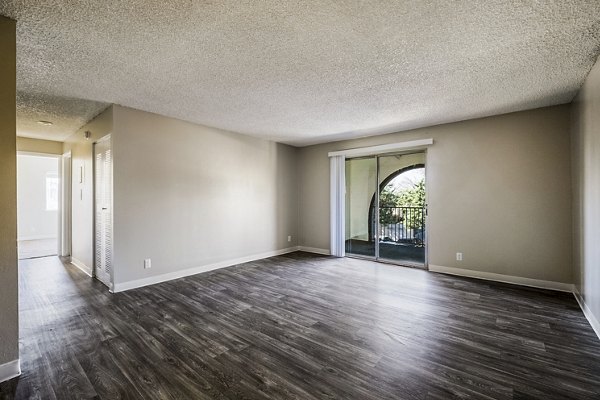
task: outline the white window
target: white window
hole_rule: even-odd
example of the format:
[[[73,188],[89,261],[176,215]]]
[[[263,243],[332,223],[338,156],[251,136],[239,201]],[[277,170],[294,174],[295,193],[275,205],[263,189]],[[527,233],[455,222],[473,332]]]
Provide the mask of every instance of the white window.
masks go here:
[[[54,173],[48,173],[46,176],[46,211],[57,211],[58,209],[59,182],[58,176]]]

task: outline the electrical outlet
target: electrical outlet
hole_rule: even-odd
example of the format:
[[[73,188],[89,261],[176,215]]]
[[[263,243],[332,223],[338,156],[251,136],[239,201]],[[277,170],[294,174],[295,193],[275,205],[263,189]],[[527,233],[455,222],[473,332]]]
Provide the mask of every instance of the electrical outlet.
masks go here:
[[[145,259],[144,262],[144,269],[150,269],[151,267],[151,259]]]
[[[292,236],[288,236],[287,238],[288,242],[291,242],[292,238]]]
[[[457,252],[456,255],[456,260],[458,261],[462,261],[463,259],[463,253],[461,252]]]

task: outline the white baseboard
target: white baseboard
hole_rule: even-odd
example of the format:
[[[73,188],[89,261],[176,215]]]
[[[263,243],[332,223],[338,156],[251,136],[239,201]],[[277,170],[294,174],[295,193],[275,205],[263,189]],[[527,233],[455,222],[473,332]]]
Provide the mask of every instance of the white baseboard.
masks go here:
[[[298,251],[302,251],[312,253],[326,255],[330,255],[330,250],[326,249],[317,248],[311,247],[302,246],[298,246],[297,249]]]
[[[16,377],[21,374],[20,364],[20,360],[17,359],[10,362],[0,365],[0,383]]]
[[[508,283],[525,286],[559,291],[572,293],[574,290],[574,285],[572,284],[552,281],[541,280],[515,276],[492,273],[451,267],[440,266],[429,264],[429,271],[473,278]]]
[[[113,292],[115,293],[168,281],[205,272],[228,267],[235,265],[284,254],[290,253],[298,250],[297,246],[284,249],[261,253],[234,259],[222,261],[215,263],[186,269],[158,275],[121,283],[115,283],[114,285]]]
[[[592,327],[594,331],[600,340],[600,322],[594,315],[590,309],[585,302],[583,296],[579,292],[575,286],[573,293],[576,299],[586,318]]]
[[[69,262],[73,265],[80,269],[82,271],[87,275],[91,277],[92,277],[92,270],[81,261],[76,258],[71,256]]]

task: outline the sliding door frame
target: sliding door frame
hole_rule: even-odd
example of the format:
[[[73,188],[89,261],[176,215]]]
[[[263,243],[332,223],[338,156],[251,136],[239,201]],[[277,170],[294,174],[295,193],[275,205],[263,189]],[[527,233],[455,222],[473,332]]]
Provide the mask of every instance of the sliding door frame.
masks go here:
[[[427,148],[402,151],[380,154],[368,155],[344,158],[344,162],[351,160],[375,158],[376,164],[376,175],[375,204],[374,203],[375,215],[374,219],[376,229],[373,235],[374,241],[374,256],[369,256],[357,254],[352,254],[345,252],[344,256],[352,258],[363,259],[389,264],[408,267],[428,270],[429,266],[428,257],[429,243],[428,204],[428,195],[427,162]],[[424,260],[423,264],[406,261],[381,258],[380,253],[380,241],[379,243],[380,230],[380,158],[383,157],[399,155],[409,155],[411,154],[423,154],[424,158],[425,174],[425,206],[424,253]],[[346,183],[344,180],[344,194],[346,189]]]
[[[377,261],[379,256],[379,246],[377,245],[379,237],[379,233],[377,229],[376,229],[373,235],[374,237],[374,248],[373,255],[349,254],[348,252],[344,251],[344,257],[348,257],[352,258],[363,259],[374,261]],[[343,159],[345,164],[347,161],[358,160],[368,160],[372,159],[375,161],[376,181],[380,180],[379,179],[379,162],[378,155],[366,155],[362,156],[351,157]],[[375,220],[378,221],[379,215],[379,192],[376,184],[375,189]],[[344,178],[344,182],[343,193],[345,194],[347,190],[346,180]],[[344,249],[345,251],[345,242],[346,240],[344,236]],[[348,208],[344,207],[344,211]],[[346,200],[344,195],[344,202]],[[344,219],[347,217],[344,215]]]
[[[376,163],[376,171],[375,199],[375,228],[374,238],[375,258],[376,262],[380,260],[380,248],[379,244],[380,228],[379,224],[380,218],[380,190],[379,186],[380,176],[380,155],[375,155]],[[367,214],[367,224],[369,218]]]
[[[72,237],[72,156],[70,151],[60,156],[59,168],[60,170],[60,192],[59,212],[60,216],[59,227],[59,255],[62,257],[71,257]]]
[[[429,251],[428,240],[429,236],[428,232],[429,228],[428,217],[428,181],[427,176],[428,166],[427,158],[428,154],[426,149],[421,150],[401,152],[402,153],[394,153],[379,155],[377,157],[378,161],[377,180],[378,178],[377,188],[376,221],[377,233],[376,238],[377,242],[375,247],[376,247],[378,255],[376,261],[384,263],[428,270],[428,255]],[[423,154],[424,158],[424,162],[423,162],[425,173],[425,203],[424,218],[425,222],[424,237],[424,260],[422,264],[408,261],[399,261],[380,257],[379,252],[379,206],[380,188],[379,177],[380,179],[379,170],[379,158],[382,157],[397,155],[409,155],[412,154]]]

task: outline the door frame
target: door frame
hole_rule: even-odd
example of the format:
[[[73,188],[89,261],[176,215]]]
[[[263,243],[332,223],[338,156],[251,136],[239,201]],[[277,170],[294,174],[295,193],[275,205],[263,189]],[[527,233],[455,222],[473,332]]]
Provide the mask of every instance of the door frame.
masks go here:
[[[328,156],[330,160],[330,194],[329,198],[330,202],[330,254],[336,257],[345,257],[345,161],[346,157],[351,158],[362,156],[377,155],[382,155],[390,153],[411,152],[422,150],[426,150],[435,143],[433,138],[427,138],[401,142],[391,143],[359,148],[353,148],[328,152]]]
[[[61,154],[59,162],[60,188],[59,197],[60,195],[59,220],[59,235],[58,254],[62,257],[67,257],[71,256],[72,238],[72,156],[71,151]]]
[[[61,256],[62,236],[63,232],[62,227],[62,205],[63,201],[62,196],[62,155],[58,154],[38,152],[24,151],[17,151],[17,157],[20,155],[25,156],[29,156],[51,158],[56,159],[57,163],[59,180],[59,201],[57,225],[57,255]]]
[[[351,254],[345,253],[345,256],[351,258],[365,259],[378,262],[395,265],[421,269],[429,270],[429,265],[428,256],[429,248],[428,241],[429,243],[428,203],[428,197],[429,195],[427,173],[428,175],[427,160],[427,149],[420,149],[418,150],[410,150],[381,154],[365,155],[345,158],[344,162],[350,160],[375,158],[376,164],[376,187],[374,195],[375,224],[377,228],[373,234],[374,244],[374,256],[369,256],[357,254]],[[383,157],[398,155],[409,155],[412,154],[423,154],[424,158],[423,167],[425,171],[425,214],[424,247],[424,260],[423,264],[406,261],[381,258],[379,244],[379,220],[380,184],[380,167],[380,158]],[[345,193],[346,184],[344,180],[344,191]]]
[[[376,237],[377,243],[375,247],[377,250],[377,257],[376,261],[391,264],[422,269],[429,270],[428,254],[429,252],[428,240],[429,236],[428,209],[428,181],[427,177],[428,171],[428,160],[427,162],[428,154],[427,149],[416,151],[406,151],[406,152],[377,155],[377,190],[376,197],[377,201],[376,206],[376,225],[379,226],[379,199],[381,190],[380,189],[379,161],[380,157],[399,155],[423,154],[424,158],[423,166],[425,175],[425,204],[424,217],[425,221],[424,238],[424,260],[423,264],[410,262],[411,261],[398,261],[390,259],[382,258],[379,253],[379,229]]]

